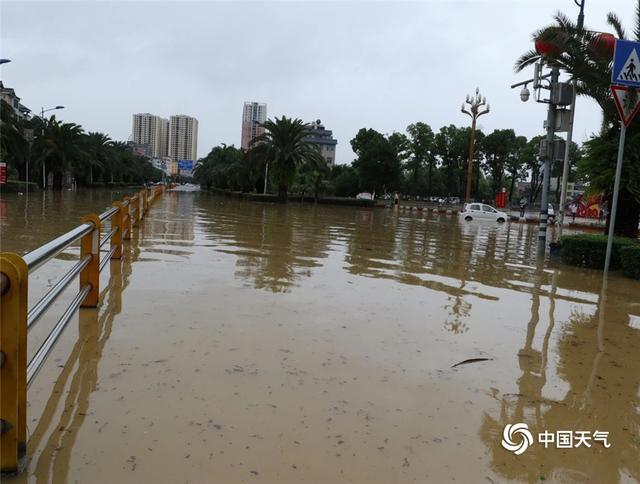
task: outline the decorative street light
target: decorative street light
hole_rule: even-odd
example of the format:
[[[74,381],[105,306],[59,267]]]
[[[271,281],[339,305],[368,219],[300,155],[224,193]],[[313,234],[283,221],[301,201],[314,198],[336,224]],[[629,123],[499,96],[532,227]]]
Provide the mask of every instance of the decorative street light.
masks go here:
[[[50,108],[45,109],[44,107],[41,108],[41,112],[40,117],[42,124],[41,135],[44,135],[44,113],[55,110],[64,109],[65,107],[61,105],[57,105],[57,106]],[[45,191],[47,187],[46,174],[46,163],[43,158],[43,168],[42,172],[43,180],[43,188]]]
[[[465,109],[465,104],[462,104],[461,111],[472,118],[472,122],[469,145],[469,154],[467,170],[467,180],[466,187],[465,202],[470,202],[472,181],[473,162],[475,147],[475,134],[477,117],[490,112],[490,105],[486,103],[486,98],[480,95],[479,88],[476,87],[475,96],[471,96],[467,95],[465,103],[469,105],[469,109]],[[486,105],[486,109],[482,110],[480,109]]]
[[[11,62],[11,60],[10,59],[2,58],[0,60],[0,64],[3,64]]]

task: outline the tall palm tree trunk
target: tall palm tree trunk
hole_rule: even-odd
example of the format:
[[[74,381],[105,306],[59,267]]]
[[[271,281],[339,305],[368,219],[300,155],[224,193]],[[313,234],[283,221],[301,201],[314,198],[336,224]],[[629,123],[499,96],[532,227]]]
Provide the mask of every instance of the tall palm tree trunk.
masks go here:
[[[287,201],[288,193],[288,186],[285,184],[280,184],[278,188],[278,198],[279,202],[284,203]]]

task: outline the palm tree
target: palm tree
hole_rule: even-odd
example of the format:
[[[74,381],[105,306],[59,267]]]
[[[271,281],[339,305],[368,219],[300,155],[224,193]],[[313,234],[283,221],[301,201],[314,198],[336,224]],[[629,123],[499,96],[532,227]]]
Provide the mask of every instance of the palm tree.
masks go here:
[[[217,188],[246,191],[252,189],[254,184],[253,179],[254,175],[248,165],[245,154],[240,150],[232,146],[222,144],[213,148],[208,155],[197,162],[194,171],[194,179],[207,188],[213,186]]]
[[[609,89],[612,65],[612,51],[608,49],[601,33],[581,29],[561,12],[554,16],[555,23],[536,31],[533,35],[534,39],[547,42],[554,48],[543,57],[548,63],[557,65],[576,79],[578,95],[586,96],[594,100],[602,110],[602,128],[599,134],[585,144],[585,152],[579,169],[589,180],[592,188],[604,192],[606,198],[610,198],[613,184],[616,152],[613,140],[617,140],[620,128],[616,108]],[[640,143],[640,123],[637,121],[628,128],[619,201],[615,224],[616,234],[638,238],[638,220],[640,216],[640,151],[636,148]],[[522,55],[516,62],[514,70],[519,71],[538,61],[542,57],[536,51],[532,50]],[[623,27],[621,19],[614,13],[608,13],[607,21],[619,39],[627,39],[627,33]],[[635,16],[633,24],[632,40],[640,41],[640,0],[637,0]]]
[[[89,132],[84,138],[84,148],[86,156],[86,163],[89,167],[89,184],[94,184],[94,167],[99,171],[102,171],[107,163],[111,152],[109,149],[113,144],[113,142],[109,136],[98,132]],[[82,167],[77,171],[86,173]]]
[[[47,120],[40,120],[40,130],[41,135],[36,139],[35,148],[37,158],[44,167],[46,163],[46,168],[48,172],[53,172],[54,176],[54,181],[53,185],[54,189],[62,189],[64,175],[70,167],[83,157],[83,152],[81,146],[83,131],[82,127],[74,123],[63,123],[57,120],[54,116]]]
[[[289,187],[293,181],[298,168],[304,165],[309,165],[321,169],[326,163],[315,144],[305,140],[309,127],[299,119],[286,118],[284,115],[281,119],[268,120],[261,125],[265,130],[264,134],[257,137],[252,141],[252,152],[269,163],[270,176],[277,187],[280,201],[286,201]]]
[[[25,161],[28,155],[28,144],[25,138],[23,126],[16,114],[13,107],[2,99],[0,102],[0,159],[4,161],[8,161],[11,168],[15,168],[19,174],[19,179],[25,179],[26,167]]]
[[[596,101],[603,111],[604,123],[615,123],[617,119],[616,109],[610,93],[610,85],[612,61],[612,52],[605,48],[601,33],[578,28],[576,24],[563,14],[559,12],[554,15],[555,23],[534,32],[533,39],[547,42],[553,46],[552,52],[544,55],[545,60],[558,66],[577,79],[577,93],[591,98]],[[516,61],[515,67],[516,73],[535,63],[543,56],[534,50],[530,50],[524,54]],[[627,35],[620,20],[615,13],[608,13],[607,20],[619,39],[626,39]],[[640,41],[640,0],[638,0],[634,32],[635,40]]]

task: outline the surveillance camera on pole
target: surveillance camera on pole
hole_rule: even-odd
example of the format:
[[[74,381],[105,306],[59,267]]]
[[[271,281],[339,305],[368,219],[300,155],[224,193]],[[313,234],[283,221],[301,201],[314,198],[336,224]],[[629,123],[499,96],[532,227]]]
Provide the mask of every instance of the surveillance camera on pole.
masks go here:
[[[520,98],[522,102],[527,102],[530,96],[530,92],[526,85],[525,85],[520,92]]]

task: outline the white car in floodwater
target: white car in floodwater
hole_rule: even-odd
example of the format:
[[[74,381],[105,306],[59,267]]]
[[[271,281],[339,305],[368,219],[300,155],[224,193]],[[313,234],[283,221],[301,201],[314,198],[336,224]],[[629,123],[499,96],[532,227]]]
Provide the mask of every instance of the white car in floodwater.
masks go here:
[[[190,192],[199,191],[201,186],[193,184],[189,183],[185,183],[185,184],[178,185],[174,187],[171,191],[186,192]]]
[[[465,203],[462,209],[459,213],[459,217],[463,218],[465,221],[480,220],[488,220],[495,221],[499,223],[503,223],[509,220],[509,216],[504,212],[499,211],[490,205],[479,203]]]

